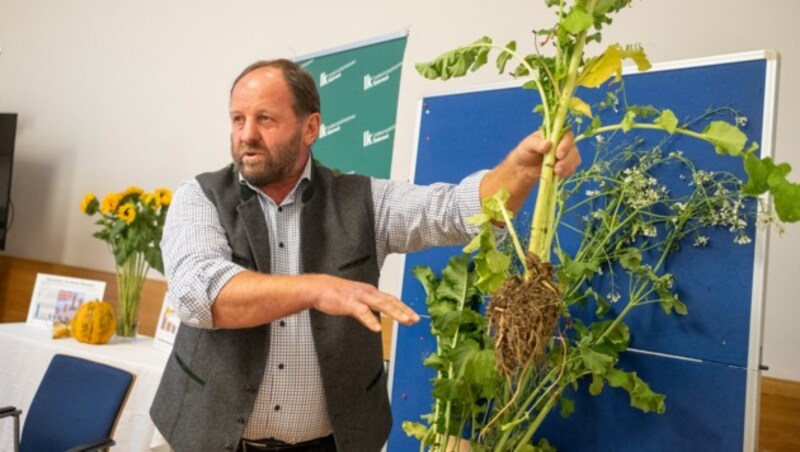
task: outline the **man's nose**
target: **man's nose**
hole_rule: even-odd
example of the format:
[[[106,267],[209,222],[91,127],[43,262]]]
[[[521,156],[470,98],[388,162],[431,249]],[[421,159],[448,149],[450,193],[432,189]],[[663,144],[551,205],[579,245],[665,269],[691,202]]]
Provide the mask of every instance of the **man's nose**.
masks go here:
[[[251,143],[256,142],[260,140],[260,136],[259,136],[255,121],[245,121],[241,130],[240,135],[241,141],[247,143]]]

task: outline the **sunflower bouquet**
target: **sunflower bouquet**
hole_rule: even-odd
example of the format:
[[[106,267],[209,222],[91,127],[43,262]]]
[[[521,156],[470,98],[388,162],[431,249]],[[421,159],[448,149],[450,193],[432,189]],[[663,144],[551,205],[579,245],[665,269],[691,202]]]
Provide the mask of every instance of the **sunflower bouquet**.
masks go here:
[[[108,244],[115,258],[118,297],[117,334],[124,337],[136,337],[138,307],[142,288],[150,267],[163,274],[163,264],[160,244],[164,222],[172,197],[171,191],[166,188],[159,188],[152,192],[146,192],[137,186],[131,186],[124,191],[108,193],[100,201],[94,193],[87,193],[81,204],[81,211],[86,215],[99,217],[95,223],[100,228],[92,235]]]

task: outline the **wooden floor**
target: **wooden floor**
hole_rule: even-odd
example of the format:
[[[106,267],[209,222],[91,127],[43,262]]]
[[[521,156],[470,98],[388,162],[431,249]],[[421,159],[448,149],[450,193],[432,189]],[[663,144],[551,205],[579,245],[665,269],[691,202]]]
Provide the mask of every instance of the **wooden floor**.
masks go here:
[[[759,424],[759,451],[766,452],[800,452],[800,382],[788,381],[770,378],[762,378],[761,400]]]

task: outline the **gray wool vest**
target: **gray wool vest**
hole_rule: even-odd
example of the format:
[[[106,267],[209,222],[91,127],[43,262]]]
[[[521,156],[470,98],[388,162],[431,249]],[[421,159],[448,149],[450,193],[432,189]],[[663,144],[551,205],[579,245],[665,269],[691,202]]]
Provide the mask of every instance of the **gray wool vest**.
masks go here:
[[[211,451],[235,450],[253,407],[260,382],[264,376],[270,324],[248,329],[222,330],[201,329],[182,324],[150,412],[153,421],[172,448],[178,451],[206,450]],[[321,370],[327,407],[339,452],[368,452],[380,450],[387,438],[391,427],[391,416],[382,357],[381,338],[350,317],[331,316],[312,310],[310,314],[314,341]],[[370,181],[367,177],[348,175],[335,176],[330,170],[315,164],[309,186],[302,195],[303,209],[301,214],[302,262],[305,273],[323,273],[376,285],[380,276],[376,256],[373,206]],[[270,274],[270,261],[266,222],[256,194],[239,183],[237,172],[230,166],[218,171],[199,175],[197,179],[206,195],[215,206],[231,247],[234,262],[251,270]]]

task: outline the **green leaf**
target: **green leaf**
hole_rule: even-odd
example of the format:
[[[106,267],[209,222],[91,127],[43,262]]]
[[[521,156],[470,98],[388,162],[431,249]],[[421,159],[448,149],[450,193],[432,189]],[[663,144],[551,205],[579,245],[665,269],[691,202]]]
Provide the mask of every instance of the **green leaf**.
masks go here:
[[[410,437],[412,436],[421,442],[424,439],[427,433],[427,427],[420,423],[408,421],[404,421],[402,424],[402,428],[406,435]]]
[[[503,51],[498,55],[496,63],[499,73],[504,72],[506,64],[516,50],[516,41],[510,41],[505,47],[506,51]]]
[[[631,105],[627,107],[627,111],[632,111],[636,113],[637,117],[646,119],[652,117],[657,116],[661,114],[660,110],[651,105]]]
[[[624,133],[626,133],[635,125],[636,112],[628,110],[626,113],[621,123],[621,128]]]
[[[669,109],[665,109],[661,114],[653,123],[661,127],[671,134],[673,134],[677,131],[678,122],[677,118],[673,112]]]
[[[599,271],[599,261],[595,260],[587,262],[577,261],[573,260],[569,255],[561,250],[557,249],[556,252],[561,263],[558,268],[558,278],[561,284],[565,286],[569,286],[582,279],[590,279],[593,275]]]
[[[592,381],[589,387],[589,393],[593,396],[597,396],[602,392],[604,385],[604,376],[601,374],[592,374]]]
[[[560,410],[560,414],[562,418],[567,418],[573,413],[575,408],[575,404],[574,400],[562,396],[559,399]]]
[[[443,269],[441,282],[436,289],[436,294],[437,298],[447,298],[456,302],[460,302],[464,300],[467,295],[468,287],[468,268],[469,256],[465,254],[451,257],[447,266]]]
[[[595,313],[596,317],[602,317],[606,315],[611,310],[611,306],[609,302],[603,297],[592,289],[591,288],[586,291],[587,296],[591,295],[595,299],[597,307]]]
[[[610,386],[626,390],[630,396],[631,406],[639,409],[644,412],[654,412],[662,414],[666,411],[665,396],[652,391],[648,384],[639,378],[635,372],[627,372],[617,369],[610,369],[607,374],[606,378]]]
[[[463,383],[457,380],[441,378],[434,379],[432,393],[433,397],[446,401],[456,401],[469,394]]]
[[[420,74],[426,78],[431,79],[439,79],[446,80],[452,77],[460,77],[467,74],[470,71],[475,71],[488,62],[487,56],[490,49],[487,45],[491,43],[491,39],[487,37],[482,37],[469,45],[444,53],[432,61],[424,63],[418,63],[414,66]]]
[[[487,396],[495,393],[499,388],[498,382],[500,377],[496,369],[496,361],[494,349],[488,348],[482,348],[473,340],[465,341],[454,350],[456,357],[455,361],[458,375],[467,383],[476,387],[481,388],[482,396]]]
[[[446,361],[440,356],[436,353],[432,353],[423,361],[423,365],[438,371],[442,371],[446,369],[448,365],[447,361]]]
[[[724,121],[712,121],[702,133],[702,137],[713,145],[717,153],[721,155],[729,155],[733,156],[740,155],[744,149],[747,141],[747,136],[740,130],[736,127]]]
[[[745,170],[748,175],[748,182],[742,187],[742,191],[747,194],[754,195],[759,195],[768,191],[769,187],[768,181],[771,173],[778,170],[776,166],[770,157],[760,159],[755,155],[751,153],[746,155],[743,162]]]
[[[469,69],[473,72],[477,70],[488,62],[488,54],[491,49],[490,47],[479,47],[475,52],[474,60]]]
[[[566,31],[573,35],[577,35],[589,29],[593,23],[593,17],[582,8],[576,6],[572,8],[568,15],[561,20],[561,24]]]
[[[433,293],[434,295],[439,282],[433,272],[431,268],[426,266],[417,266],[412,268],[411,272],[420,282],[422,284],[427,296],[430,297]]]
[[[779,170],[771,173],[768,180],[768,184],[774,201],[776,213],[781,221],[788,222],[795,222],[800,220],[800,184],[789,182],[785,177],[788,173],[790,169],[789,164],[783,164],[778,167],[785,165],[787,169],[784,171]]]
[[[642,258],[642,254],[640,250],[636,248],[631,247],[621,250],[619,257],[619,262],[622,267],[627,270],[631,271],[635,271],[641,267]]]
[[[607,321],[596,322],[591,325],[589,339],[598,341],[591,347],[596,351],[600,352],[613,358],[615,358],[622,352],[626,351],[630,340],[630,328],[623,322],[613,325],[614,320],[605,320]],[[603,341],[599,341],[599,337],[603,337]]]
[[[667,315],[671,314],[673,310],[680,315],[687,315],[688,311],[686,305],[680,300],[676,294],[664,289],[660,289],[658,292],[660,297],[659,304]]]
[[[615,360],[613,357],[603,353],[600,353],[588,347],[581,347],[580,352],[580,358],[585,367],[594,374],[603,374],[614,364]]]
[[[776,212],[780,220],[786,222],[795,222],[800,220],[800,184],[789,182],[786,177],[791,172],[791,167],[788,163],[775,164],[770,157],[760,159],[752,152],[748,152],[744,159],[744,168],[748,175],[748,182],[741,188],[744,193],[752,195],[759,195],[768,191],[773,197]]]

